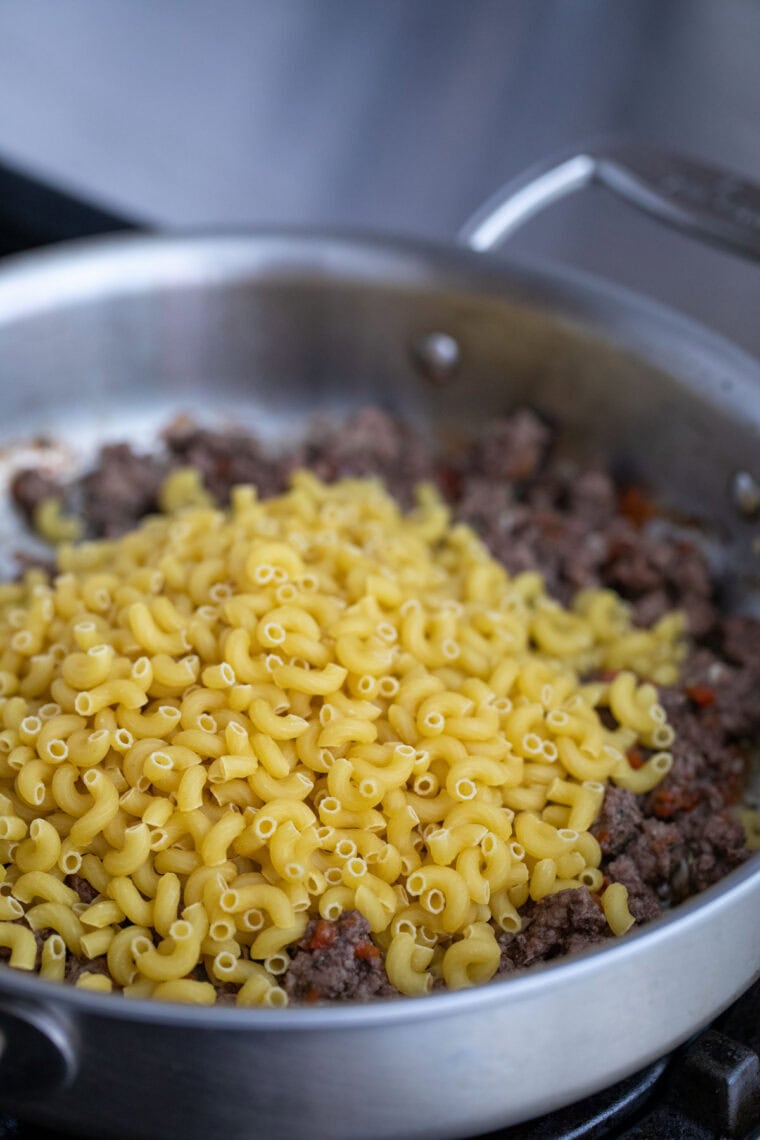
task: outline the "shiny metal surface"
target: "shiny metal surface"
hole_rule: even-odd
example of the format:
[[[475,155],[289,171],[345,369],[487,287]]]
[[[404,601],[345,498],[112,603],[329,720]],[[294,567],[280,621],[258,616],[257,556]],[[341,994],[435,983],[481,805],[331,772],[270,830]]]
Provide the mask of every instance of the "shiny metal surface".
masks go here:
[[[738,471],[734,479],[734,496],[737,507],[745,517],[752,518],[760,512],[760,485],[754,477],[745,471]]]
[[[757,973],[759,872],[757,866],[734,873],[729,881],[670,918],[607,949],[471,991],[350,1008],[267,1011],[159,1006],[60,988],[28,977],[0,978],[0,996],[11,993],[56,1007],[79,1038],[79,1072],[65,1091],[7,1099],[6,1104],[40,1122],[89,1133],[134,1138],[227,1136],[231,1138],[342,1140],[421,1137],[434,1140],[472,1135],[544,1112],[605,1086],[676,1045],[732,1001]]]
[[[760,261],[760,186],[715,167],[648,146],[610,142],[541,163],[504,187],[464,228],[460,236],[472,249],[482,252],[495,249],[535,215],[577,190],[595,185],[606,188],[625,201],[673,227],[755,261]]]
[[[37,1002],[3,1001],[0,1007],[0,1097],[14,1098],[37,1097],[65,1088],[73,1079],[77,1066],[76,1032],[54,1012],[43,1007]]]
[[[142,4],[129,0],[26,0],[0,5],[0,157],[128,216],[145,219],[158,228],[279,226],[346,227],[444,240],[496,189],[544,157],[602,135],[686,152],[760,181],[760,5],[754,0],[414,0],[192,0]],[[509,256],[552,259],[611,279],[688,313],[760,356],[757,270],[735,258],[663,230],[597,189],[570,198],[513,238]]]
[[[167,413],[180,409],[204,413],[213,392],[214,413],[248,419],[275,436],[298,431],[306,416],[378,399],[421,423],[456,432],[526,399],[565,423],[567,446],[580,456],[613,459],[645,474],[668,500],[697,510],[728,545],[737,588],[757,571],[757,527],[734,509],[733,483],[737,470],[760,476],[760,365],[724,341],[664,309],[574,273],[494,262],[447,246],[306,235],[265,235],[110,240],[21,258],[0,269],[0,355],[4,379],[4,442],[40,429],[95,442],[108,434],[146,441]],[[608,948],[472,991],[345,1008],[268,1011],[158,1006],[58,987],[9,971],[0,971],[0,1008],[9,1001],[56,1018],[77,1061],[70,1085],[44,1094],[0,1089],[3,1104],[40,1121],[96,1135],[283,1138],[458,1137],[531,1117],[611,1083],[676,1045],[727,1005],[760,973],[760,863],[758,858],[665,919]],[[452,337],[461,351],[456,378],[440,387],[419,371],[409,350],[432,333]]]

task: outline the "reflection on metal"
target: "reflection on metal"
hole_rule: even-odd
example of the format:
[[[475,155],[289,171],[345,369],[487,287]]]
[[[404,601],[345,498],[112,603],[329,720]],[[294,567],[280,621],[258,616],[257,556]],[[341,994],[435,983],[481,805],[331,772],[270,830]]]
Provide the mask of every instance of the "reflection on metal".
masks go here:
[[[733,494],[735,503],[741,514],[748,518],[752,518],[760,514],[760,484],[748,471],[738,471],[734,478],[733,485]]]
[[[0,1097],[4,1103],[23,1103],[25,1098],[34,1099],[41,1095],[65,1088],[74,1079],[77,1069],[76,1052],[72,1034],[62,1017],[55,1011],[36,1006],[6,1000],[0,1010]]]
[[[569,194],[590,184],[596,175],[596,160],[584,154],[578,154],[547,169],[533,170],[511,182],[492,198],[484,206],[463,228],[460,235],[462,241],[476,251],[485,252],[498,246],[533,216]]]
[[[461,359],[460,346],[454,337],[444,332],[433,332],[418,340],[412,347],[412,360],[418,371],[427,379],[436,384],[442,384],[452,380],[458,370]]]
[[[462,230],[460,239],[478,252],[493,249],[541,210],[591,183],[601,185],[628,203],[675,228],[754,260],[760,260],[760,186],[716,167],[646,145],[608,143],[540,164],[505,186]]]

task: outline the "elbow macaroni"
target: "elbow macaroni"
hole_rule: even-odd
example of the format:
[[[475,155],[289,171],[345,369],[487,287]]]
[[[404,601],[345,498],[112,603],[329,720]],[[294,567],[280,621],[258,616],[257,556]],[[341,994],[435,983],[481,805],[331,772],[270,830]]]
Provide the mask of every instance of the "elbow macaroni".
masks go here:
[[[167,481],[161,500],[167,516],[150,518],[120,540],[59,547],[60,575],[49,586],[34,572],[0,596],[0,836],[6,885],[0,899],[0,943],[10,951],[10,965],[61,979],[69,953],[106,960],[108,976],[85,970],[77,984],[85,988],[203,1004],[215,1001],[215,988],[192,973],[203,964],[210,979],[236,986],[239,1006],[284,1006],[288,997],[277,981],[310,917],[337,918],[350,907],[360,911],[385,954],[388,977],[403,994],[426,994],[438,977],[452,990],[487,981],[499,969],[498,932],[520,931],[520,906],[554,891],[584,885],[598,894],[611,930],[620,935],[633,923],[624,886],[604,886],[598,845],[591,834],[608,779],[637,792],[653,788],[670,768],[672,735],[652,682],[673,680],[682,655],[681,620],[672,614],[650,631],[633,629],[626,607],[609,591],[584,591],[567,610],[548,597],[538,574],[510,577],[465,526],[449,526],[447,512],[430,488],[421,489],[417,510],[405,516],[377,482],[349,479],[329,487],[298,471],[287,494],[261,503],[251,488],[237,488],[228,513],[212,508],[195,472],[179,469]],[[52,537],[73,538],[70,522],[49,504],[40,519]],[[98,894],[86,905],[63,880],[79,873]],[[580,674],[592,669],[617,671],[614,680],[583,685]],[[634,746],[651,750],[651,759],[634,769],[624,754]],[[33,930],[51,930],[38,954]]]

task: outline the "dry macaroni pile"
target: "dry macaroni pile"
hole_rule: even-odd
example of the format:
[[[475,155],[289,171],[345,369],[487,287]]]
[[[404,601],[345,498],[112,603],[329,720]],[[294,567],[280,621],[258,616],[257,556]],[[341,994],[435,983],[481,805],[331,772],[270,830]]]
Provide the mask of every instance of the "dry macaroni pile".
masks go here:
[[[214,984],[190,977],[200,962],[213,982],[237,985],[239,1004],[284,1004],[278,979],[312,915],[332,919],[354,907],[368,919],[392,983],[404,994],[422,994],[441,975],[451,989],[485,981],[497,971],[500,953],[495,931],[520,929],[520,906],[556,890],[583,885],[600,894],[611,929],[620,934],[631,924],[624,886],[602,887],[599,846],[590,832],[608,779],[637,792],[654,787],[670,767],[673,734],[652,684],[676,678],[682,622],[673,614],[649,631],[632,629],[624,604],[609,590],[583,593],[565,610],[545,594],[539,575],[508,576],[468,528],[451,525],[447,510],[430,489],[421,488],[417,510],[405,516],[376,481],[345,481],[329,487],[301,471],[286,495],[260,503],[251,487],[236,488],[229,512],[196,505],[153,519],[119,540],[60,547],[60,573],[51,586],[38,572],[0,590],[0,944],[11,949],[10,965],[33,970],[38,952],[33,931],[46,931],[39,972],[61,979],[67,952],[88,960],[106,954],[110,978],[85,972],[78,985],[164,999],[213,1002]],[[76,872],[100,892],[88,905],[63,880]],[[186,497],[187,477],[181,472],[165,491],[168,502]],[[644,766],[632,768],[625,755],[635,745],[652,752]],[[581,682],[593,670],[610,670],[610,681]]]

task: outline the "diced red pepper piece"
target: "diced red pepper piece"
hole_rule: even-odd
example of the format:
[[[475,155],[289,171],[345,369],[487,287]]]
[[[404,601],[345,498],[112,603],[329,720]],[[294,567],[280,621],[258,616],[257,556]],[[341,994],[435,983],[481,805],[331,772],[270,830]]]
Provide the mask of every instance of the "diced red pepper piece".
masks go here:
[[[699,801],[699,795],[695,792],[677,792],[664,788],[660,788],[653,793],[652,800],[652,809],[656,817],[660,819],[669,819],[679,812],[692,810]]]
[[[440,464],[436,470],[436,478],[439,486],[444,495],[452,499],[458,499],[461,495],[463,482],[461,473],[451,466],[444,464]]]
[[[324,949],[332,945],[336,937],[336,930],[335,925],[324,919],[320,919],[315,928],[308,945],[309,950],[315,950]]]
[[[618,511],[635,526],[641,528],[646,522],[657,514],[657,509],[654,503],[644,492],[641,488],[635,485],[629,485],[621,490],[618,496]]]
[[[603,910],[602,895],[611,882],[608,876],[604,875],[602,882],[597,891],[592,893],[591,897],[601,912]]]
[[[695,684],[687,687],[686,692],[690,700],[701,708],[708,707],[715,703],[716,697],[715,690],[704,684]]]
[[[357,944],[354,950],[354,955],[357,959],[364,960],[376,959],[380,957],[380,951],[375,945],[369,942],[362,942]]]
[[[635,769],[640,769],[645,762],[644,758],[639,750],[634,747],[627,752],[627,758],[630,766]]]
[[[306,994],[304,1000],[308,1003],[312,1004],[320,1000],[321,996],[318,990],[312,987]]]
[[[654,814],[661,819],[668,819],[672,817],[679,808],[679,802],[680,798],[671,791],[661,788],[654,793],[652,801],[652,806]]]

